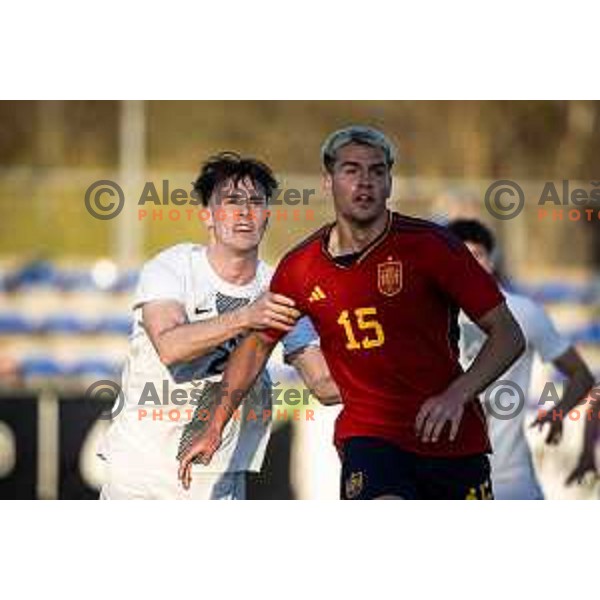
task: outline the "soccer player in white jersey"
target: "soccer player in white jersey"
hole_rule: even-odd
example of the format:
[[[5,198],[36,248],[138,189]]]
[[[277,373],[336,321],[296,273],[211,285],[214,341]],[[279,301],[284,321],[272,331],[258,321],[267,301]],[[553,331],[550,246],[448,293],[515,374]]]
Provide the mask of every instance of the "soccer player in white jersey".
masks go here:
[[[517,384],[526,397],[529,390],[534,356],[537,352],[544,363],[552,363],[566,378],[563,396],[554,409],[564,416],[586,397],[595,382],[586,364],[573,346],[558,333],[544,309],[528,297],[502,289],[509,308],[524,332],[527,344],[525,353],[500,379]],[[519,413],[504,421],[489,414],[488,424],[493,452],[491,458],[493,491],[496,499],[543,499],[543,494],[535,474],[531,454],[525,435],[525,424],[526,412],[524,408]],[[480,264],[490,273],[494,272],[495,241],[492,232],[479,221],[470,219],[456,219],[448,225],[449,229],[463,241]],[[479,351],[486,335],[462,314],[460,329],[461,362],[467,367]],[[562,420],[553,416],[553,411],[549,410],[546,417],[536,420],[534,424],[542,427],[548,424],[550,428],[545,443],[558,444],[562,435]]]
[[[298,370],[309,390],[325,403],[339,401],[338,392],[321,353],[315,331],[307,318],[297,321],[299,314],[290,299],[267,291],[273,270],[258,258],[258,248],[268,223],[268,203],[278,183],[265,163],[224,152],[205,163],[194,185],[194,194],[206,209],[210,240],[207,246],[183,242],[161,252],[143,266],[134,301],[134,327],[122,380],[123,408],[114,418],[100,453],[108,462],[110,477],[100,492],[103,499],[244,499],[246,472],[260,470],[271,428],[271,383],[266,371],[257,379],[245,403],[250,406],[230,422],[223,444],[209,467],[196,462],[192,486],[185,491],[177,479],[178,459],[196,434],[205,427],[222,395],[220,382],[226,359],[247,331],[272,327],[285,331],[284,358]]]

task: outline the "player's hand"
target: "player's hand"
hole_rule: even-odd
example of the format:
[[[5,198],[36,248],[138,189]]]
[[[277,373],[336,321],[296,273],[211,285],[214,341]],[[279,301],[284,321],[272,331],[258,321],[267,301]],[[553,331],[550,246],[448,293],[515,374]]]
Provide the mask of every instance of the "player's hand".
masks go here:
[[[567,478],[565,483],[568,487],[574,483],[581,484],[588,473],[592,472],[596,478],[599,474],[595,464],[595,458],[593,453],[584,451],[580,456],[579,460],[576,466]]]
[[[252,303],[243,309],[246,325],[250,329],[260,330],[268,328],[273,328],[287,332],[291,331],[301,314],[295,307],[295,302],[291,299],[285,296],[267,291],[258,298]]]
[[[537,427],[540,432],[541,432],[546,424],[549,424],[549,429],[545,441],[546,444],[553,445],[559,444],[562,439],[563,431],[563,424],[562,419],[553,419],[553,411],[549,411],[542,415],[538,414],[538,417],[531,423],[531,427]]]
[[[202,435],[194,442],[181,458],[178,473],[178,477],[186,490],[189,489],[191,481],[191,471],[193,464],[193,460],[198,456],[201,463],[205,465],[209,464],[214,454],[221,445],[221,431],[218,429],[209,425]]]
[[[462,394],[456,391],[448,389],[440,395],[429,398],[421,407],[415,421],[416,432],[423,442],[437,442],[444,427],[448,422],[450,425],[449,440],[453,442],[456,437],[464,412],[464,407],[468,399]]]

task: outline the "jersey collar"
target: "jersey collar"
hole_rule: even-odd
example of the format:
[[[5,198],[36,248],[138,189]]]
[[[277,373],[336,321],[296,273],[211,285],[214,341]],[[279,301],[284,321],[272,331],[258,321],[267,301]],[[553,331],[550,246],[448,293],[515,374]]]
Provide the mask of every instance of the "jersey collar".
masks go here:
[[[321,240],[321,249],[326,258],[337,267],[343,269],[350,269],[354,266],[363,262],[368,255],[385,240],[391,228],[393,217],[391,211],[387,208],[387,220],[386,225],[383,231],[364,248],[363,248],[359,257],[350,265],[342,265],[336,262],[335,259],[328,250],[328,246],[331,232],[336,223],[334,222],[328,225],[324,231]]]

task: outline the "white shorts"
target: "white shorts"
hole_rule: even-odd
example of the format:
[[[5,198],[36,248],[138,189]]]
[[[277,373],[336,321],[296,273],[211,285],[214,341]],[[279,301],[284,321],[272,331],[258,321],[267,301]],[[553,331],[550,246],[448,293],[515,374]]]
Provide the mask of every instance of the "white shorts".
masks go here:
[[[169,477],[162,476],[157,472],[139,472],[121,473],[116,477],[112,477],[110,481],[101,487],[100,500],[133,500],[137,499],[156,500],[243,500],[246,496],[246,472],[208,473],[193,473],[190,489],[186,491],[178,480],[174,471],[170,472]]]

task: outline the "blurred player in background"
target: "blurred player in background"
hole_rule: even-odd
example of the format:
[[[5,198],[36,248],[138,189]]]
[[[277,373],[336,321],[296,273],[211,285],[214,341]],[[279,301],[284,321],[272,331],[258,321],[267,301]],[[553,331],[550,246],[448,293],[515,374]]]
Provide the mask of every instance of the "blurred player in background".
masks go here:
[[[491,498],[488,458],[489,445],[484,414],[476,396],[510,366],[524,348],[523,338],[493,278],[479,266],[461,242],[438,225],[390,212],[386,206],[391,190],[395,150],[383,133],[369,127],[353,126],[331,134],[322,148],[325,188],[333,197],[336,219],[289,252],[279,264],[271,284],[271,291],[292,298],[299,312],[310,317],[321,337],[321,347],[342,396],[343,409],[336,423],[335,442],[342,460],[342,499]],[[271,329],[249,335],[232,355],[223,377],[230,388],[249,389],[283,332]],[[206,431],[183,458],[179,475],[187,485],[190,481],[190,462],[198,456],[207,464],[223,440],[223,431],[240,400],[228,396]],[[467,374],[460,367],[457,339],[459,307],[489,334],[488,340]]]
[[[503,289],[507,304],[524,332],[527,345],[525,353],[501,378],[517,384],[526,397],[530,388],[533,361],[536,353],[546,363],[551,363],[567,378],[563,394],[555,409],[565,415],[586,397],[594,383],[592,374],[576,349],[558,333],[542,306],[522,295]],[[525,408],[509,419],[499,419],[490,414],[488,420],[493,452],[491,458],[493,487],[496,499],[543,499],[542,491],[535,474],[530,449],[524,432],[526,413]],[[494,273],[495,240],[491,231],[479,221],[470,219],[457,219],[448,224],[449,230],[462,240],[479,263],[490,274]],[[487,334],[462,314],[461,322],[461,355],[464,367],[468,367],[478,354]],[[534,424],[541,429],[545,426],[549,427],[545,443],[558,444],[562,436],[563,419],[553,416],[553,410],[548,410],[546,416],[537,419]]]
[[[109,461],[110,480],[101,490],[101,499],[143,498],[174,499],[240,499],[245,497],[245,472],[260,470],[271,428],[271,384],[267,372],[262,370],[249,392],[248,409],[225,429],[223,443],[210,466],[194,465],[194,483],[184,491],[177,479],[177,458],[186,448],[194,434],[202,429],[221,398],[221,377],[229,355],[247,332],[267,328],[279,331],[284,338],[284,356],[300,373],[309,389],[318,397],[335,402],[338,394],[319,348],[316,334],[307,318],[296,323],[299,313],[287,298],[267,291],[273,270],[258,258],[258,249],[268,223],[268,203],[277,184],[269,166],[252,159],[244,159],[233,153],[223,153],[206,162],[194,186],[194,193],[208,209],[210,242],[207,246],[190,243],[179,244],[164,250],[144,265],[133,306],[135,320],[130,349],[122,379],[124,408],[111,424],[103,454]]]

